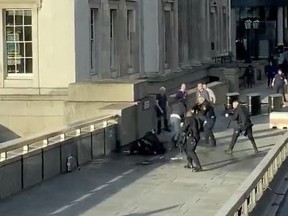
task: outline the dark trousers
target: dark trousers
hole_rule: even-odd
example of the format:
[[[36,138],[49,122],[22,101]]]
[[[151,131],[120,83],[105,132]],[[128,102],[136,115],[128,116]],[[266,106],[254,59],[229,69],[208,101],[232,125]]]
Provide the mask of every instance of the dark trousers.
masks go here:
[[[279,93],[283,95],[283,98],[286,103],[285,91],[284,89],[284,85],[278,85],[276,86],[275,87],[276,93]]]
[[[193,137],[187,137],[185,146],[185,150],[184,148],[186,154],[188,166],[189,164],[192,167],[201,168],[200,160],[199,159],[196,152],[197,142]],[[193,164],[194,162],[195,166]]]
[[[254,82],[253,78],[249,77],[247,77],[246,80],[246,84],[247,88],[252,88],[254,83]]]
[[[162,128],[162,119],[163,117],[164,125],[165,129],[167,130],[169,129],[168,124],[167,114],[165,111],[162,115],[162,113],[157,113],[157,132],[160,133]]]
[[[208,119],[207,122],[208,123],[203,126],[204,133],[205,143],[208,144],[209,144],[209,139],[210,137],[213,146],[216,146],[216,140],[213,132],[213,128],[215,124],[216,119],[215,118],[213,119]]]
[[[268,75],[267,80],[267,86],[270,87],[273,79],[273,77],[269,77]]]
[[[238,128],[234,128],[234,132],[233,133],[232,138],[229,149],[232,151],[233,151],[233,150],[238,138],[243,131],[242,129]],[[247,136],[249,140],[250,140],[255,151],[258,151],[255,140],[253,136],[252,126],[251,126],[247,128],[245,133],[246,133]]]

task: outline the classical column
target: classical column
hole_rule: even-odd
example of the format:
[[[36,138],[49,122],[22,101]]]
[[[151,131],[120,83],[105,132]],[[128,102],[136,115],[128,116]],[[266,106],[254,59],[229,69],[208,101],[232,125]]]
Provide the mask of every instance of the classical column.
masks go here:
[[[99,71],[99,78],[109,78],[111,77],[110,60],[110,13],[109,4],[108,0],[101,0],[100,20],[101,32],[100,39],[100,49],[101,51],[99,65],[100,70]]]
[[[173,17],[172,41],[172,51],[171,49],[172,55],[172,65],[171,69],[175,71],[176,70],[179,68],[179,37],[178,39],[179,31],[179,25],[178,27],[179,21],[179,16],[178,12],[179,0],[174,0],[173,7],[172,11]]]
[[[283,26],[284,22],[283,24],[283,7],[278,7],[277,16],[277,45],[280,46],[284,45],[283,36],[284,31]]]

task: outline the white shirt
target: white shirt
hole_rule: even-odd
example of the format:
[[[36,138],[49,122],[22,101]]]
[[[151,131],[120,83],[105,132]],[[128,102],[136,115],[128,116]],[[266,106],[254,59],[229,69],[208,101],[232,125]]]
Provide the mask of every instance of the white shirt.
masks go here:
[[[206,91],[209,93],[210,101],[215,104],[216,102],[216,97],[212,89],[208,88],[206,88]]]

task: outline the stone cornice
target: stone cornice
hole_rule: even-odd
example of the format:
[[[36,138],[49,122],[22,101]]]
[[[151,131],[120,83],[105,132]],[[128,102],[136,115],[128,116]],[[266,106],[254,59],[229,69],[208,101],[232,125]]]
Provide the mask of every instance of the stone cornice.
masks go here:
[[[37,5],[37,7],[41,8],[42,4],[42,1],[44,0],[0,0],[0,5],[3,4],[10,4],[8,5],[14,4],[12,5],[16,4],[15,5],[19,4],[17,5],[29,4],[33,4]]]

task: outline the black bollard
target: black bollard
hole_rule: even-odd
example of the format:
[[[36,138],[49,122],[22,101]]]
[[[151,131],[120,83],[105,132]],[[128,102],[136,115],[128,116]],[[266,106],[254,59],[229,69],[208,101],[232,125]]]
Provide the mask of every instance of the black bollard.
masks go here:
[[[245,95],[247,96],[247,107],[250,115],[252,116],[261,114],[261,95],[257,93],[253,93]]]
[[[283,95],[281,94],[270,94],[268,97],[268,113],[272,112],[273,111],[281,111],[283,103]]]

